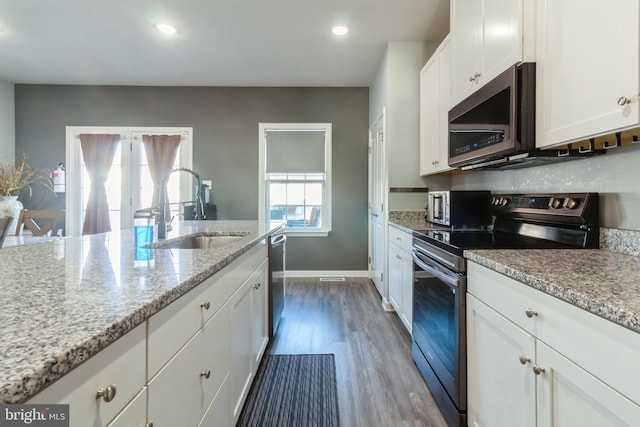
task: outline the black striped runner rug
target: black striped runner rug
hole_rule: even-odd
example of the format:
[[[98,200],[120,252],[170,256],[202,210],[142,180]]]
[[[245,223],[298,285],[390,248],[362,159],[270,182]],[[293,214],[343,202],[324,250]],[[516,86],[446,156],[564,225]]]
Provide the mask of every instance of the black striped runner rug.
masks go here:
[[[268,355],[257,372],[256,379],[249,393],[236,427],[274,427],[339,427],[339,419],[334,354],[308,354],[306,355]]]

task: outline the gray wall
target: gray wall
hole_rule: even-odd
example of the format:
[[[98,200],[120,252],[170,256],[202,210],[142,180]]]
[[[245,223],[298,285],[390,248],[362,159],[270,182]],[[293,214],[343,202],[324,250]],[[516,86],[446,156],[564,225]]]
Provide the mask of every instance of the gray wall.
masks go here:
[[[0,80],[0,163],[4,163],[13,160],[15,157],[14,147],[15,149],[15,139],[14,88],[14,84]]]
[[[473,172],[452,177],[452,185],[453,189],[484,189],[500,192],[596,192],[600,193],[600,223],[605,227],[640,230],[640,143],[636,145],[612,149],[602,156],[572,161],[555,165],[534,167],[518,170]]]
[[[288,240],[287,268],[294,270],[367,270],[367,184],[368,88],[248,88],[226,87],[139,87],[28,85],[16,84],[15,89],[16,152],[26,152],[33,167],[53,168],[65,158],[65,126],[191,126],[194,131],[194,168],[203,178],[213,180],[213,197],[218,209],[218,219],[256,219],[258,207],[258,122],[333,122],[333,232],[326,238],[295,237]]]

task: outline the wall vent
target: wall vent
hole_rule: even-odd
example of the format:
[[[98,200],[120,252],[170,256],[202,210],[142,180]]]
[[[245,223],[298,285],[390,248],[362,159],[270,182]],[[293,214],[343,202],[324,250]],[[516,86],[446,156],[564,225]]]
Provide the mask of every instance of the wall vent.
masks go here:
[[[344,282],[346,279],[343,277],[321,277],[319,280],[322,282]]]

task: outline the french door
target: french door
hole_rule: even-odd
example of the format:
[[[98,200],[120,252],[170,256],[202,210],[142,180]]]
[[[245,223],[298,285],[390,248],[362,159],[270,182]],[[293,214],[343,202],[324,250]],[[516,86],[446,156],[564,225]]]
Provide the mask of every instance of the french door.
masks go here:
[[[83,160],[79,134],[120,134],[120,141],[105,184],[112,230],[131,228],[133,224],[133,214],[136,209],[151,207],[153,186],[146,155],[142,141],[142,135],[181,135],[181,143],[173,167],[192,167],[192,128],[156,127],[150,128],[128,127],[85,127],[71,126],[66,128],[66,231],[67,236],[80,236],[90,189],[90,180]],[[167,184],[167,193],[170,201],[175,202],[193,199],[193,184],[191,174],[171,174]],[[178,215],[180,206],[173,204],[172,215]]]

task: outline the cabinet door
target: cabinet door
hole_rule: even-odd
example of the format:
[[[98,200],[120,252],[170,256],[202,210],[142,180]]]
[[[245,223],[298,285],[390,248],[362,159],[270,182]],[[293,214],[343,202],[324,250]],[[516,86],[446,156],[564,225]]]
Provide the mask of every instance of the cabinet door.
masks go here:
[[[453,97],[456,104],[466,97],[478,86],[475,84],[476,74],[481,72],[482,54],[482,0],[452,0],[451,5],[451,22],[453,74]]]
[[[402,308],[401,319],[410,333],[412,333],[413,305],[413,261],[411,257],[411,254],[401,250],[402,259],[400,259],[402,275]]]
[[[399,316],[403,311],[402,303],[402,266],[401,262],[402,256],[402,252],[397,245],[390,243],[388,251],[389,255],[388,265],[389,264],[388,280],[389,292],[389,300]]]
[[[448,162],[449,139],[448,120],[448,112],[452,106],[452,83],[451,79],[452,69],[452,55],[451,44],[448,37],[440,47],[439,56],[439,110],[440,114],[437,131],[439,136],[438,139],[438,155],[436,167],[438,172],[452,170],[453,168],[449,167]]]
[[[268,261],[266,259],[250,279],[253,285],[252,320],[252,348],[253,374],[255,375],[267,345],[268,341],[268,323],[267,318],[268,312],[267,308],[268,280]]]
[[[125,408],[107,427],[141,427],[147,425],[147,388],[145,387]]]
[[[217,313],[177,354],[149,383],[148,418],[157,427],[168,426],[195,426],[201,419],[229,371],[229,357],[228,344],[230,340],[229,305],[225,305]]]
[[[251,317],[253,289],[253,282],[247,279],[231,298],[229,303],[231,312],[230,338],[231,342],[230,353],[230,367],[231,373],[230,377],[231,401],[231,406],[234,424],[235,423],[242,409],[242,405],[247,394],[253,378],[253,371],[251,341],[252,328],[253,326]]]
[[[580,140],[590,136],[610,133],[615,130],[633,126],[639,123],[639,83],[640,3],[636,0],[596,0],[585,2],[581,0],[538,0],[537,27],[537,122],[536,137],[538,148],[570,141]]]
[[[482,41],[482,67],[477,80],[478,87],[488,82],[511,66],[522,60],[523,40],[522,30],[523,24],[523,0],[483,0]]]
[[[536,427],[535,376],[531,370],[531,361],[535,360],[535,338],[518,327],[468,293],[467,297],[468,413],[468,425],[474,427]]]
[[[537,365],[545,369],[538,376],[538,390],[537,394],[538,408],[538,427],[568,426],[595,427],[632,426],[637,425],[640,418],[640,407],[546,345],[538,340],[537,347]]]
[[[439,126],[441,113],[440,109],[439,94],[439,67],[440,61],[438,51],[436,51],[420,72],[420,175],[427,175],[435,172],[437,168],[437,162],[440,158],[439,148],[441,135]]]

